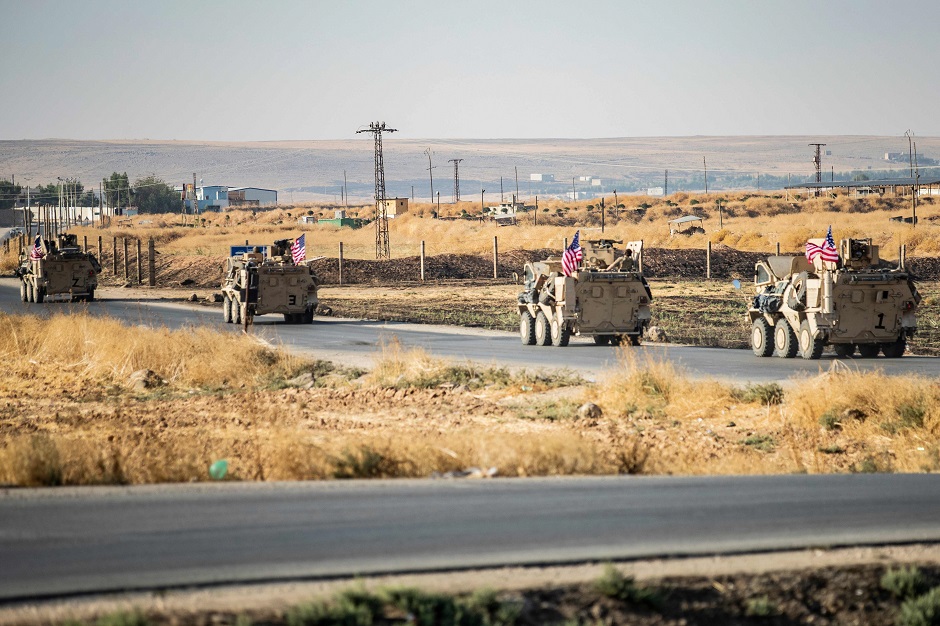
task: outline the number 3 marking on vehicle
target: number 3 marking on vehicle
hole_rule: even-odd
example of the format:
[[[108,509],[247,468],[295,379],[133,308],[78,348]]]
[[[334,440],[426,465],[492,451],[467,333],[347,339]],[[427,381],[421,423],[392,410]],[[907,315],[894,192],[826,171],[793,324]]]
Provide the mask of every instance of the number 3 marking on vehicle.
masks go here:
[[[290,295],[289,296],[289,305],[293,306],[296,305],[296,295],[292,295],[294,294]]]

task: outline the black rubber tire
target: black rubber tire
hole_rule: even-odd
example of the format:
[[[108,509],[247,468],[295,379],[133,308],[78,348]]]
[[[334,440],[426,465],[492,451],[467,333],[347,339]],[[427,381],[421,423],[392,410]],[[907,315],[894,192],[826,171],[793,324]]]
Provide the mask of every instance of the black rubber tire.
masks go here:
[[[858,348],[861,358],[876,358],[881,348],[880,344],[859,344]]]
[[[773,331],[769,323],[763,317],[759,317],[752,323],[751,338],[751,344],[754,354],[759,357],[768,357],[772,355],[774,350],[773,339]]]
[[[524,310],[520,315],[520,338],[522,345],[536,345],[535,326],[535,320],[528,310]]]
[[[550,323],[551,337],[552,346],[557,347],[564,347],[568,345],[570,340],[570,328],[566,323],[559,321],[556,316]]]
[[[855,344],[848,343],[850,344],[834,344],[833,347],[837,357],[842,358],[850,358],[854,355],[856,348]]]
[[[242,324],[241,313],[241,306],[239,302],[232,300],[231,306],[232,314],[232,324]]]
[[[27,293],[27,298],[26,302],[31,303],[35,302],[34,295],[34,289],[32,283],[27,283],[26,287]]]
[[[881,350],[886,358],[899,358],[903,356],[906,348],[906,338],[902,335],[896,342],[881,344]]]
[[[799,338],[799,352],[803,359],[810,360],[818,360],[823,352],[824,342],[822,337],[817,338],[813,338],[808,321],[804,320],[801,324]]]
[[[301,323],[308,324],[312,324],[314,320],[315,310],[312,308],[308,308],[301,316]]]
[[[798,338],[789,323],[785,318],[781,317],[776,323],[774,329],[774,355],[783,358],[795,358],[799,347]]]
[[[223,295],[223,322],[229,324],[233,322],[232,315],[232,303],[230,297],[227,295]]]
[[[641,345],[642,336],[639,332],[638,334],[630,335],[629,336],[631,345],[636,347]]]
[[[611,336],[607,335],[594,335],[592,338],[595,344],[601,346],[610,344],[611,340]]]
[[[95,299],[95,290],[93,289],[89,289],[86,297],[86,301],[89,302],[93,302]]]
[[[27,284],[25,280],[21,280],[20,294],[22,302],[29,302],[28,297]]]
[[[43,303],[45,296],[45,290],[43,287],[37,286],[35,289],[34,298],[35,303]]]
[[[551,344],[551,331],[548,319],[542,311],[539,311],[536,316],[535,321],[535,327],[536,345],[545,347]]]

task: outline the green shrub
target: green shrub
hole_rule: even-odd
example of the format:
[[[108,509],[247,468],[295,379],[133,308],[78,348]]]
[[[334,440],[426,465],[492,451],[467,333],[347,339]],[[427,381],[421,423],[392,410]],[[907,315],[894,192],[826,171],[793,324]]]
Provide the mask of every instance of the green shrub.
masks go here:
[[[841,428],[841,419],[837,412],[833,409],[828,409],[819,419],[819,424],[827,430],[833,430]]]
[[[829,446],[821,446],[818,448],[819,452],[826,454],[841,454],[845,452],[844,448],[838,445],[831,445]]]
[[[919,595],[925,592],[927,588],[926,581],[921,571],[916,566],[910,566],[897,569],[888,569],[882,576],[880,582],[881,588],[890,593],[897,599],[905,600]]]
[[[764,452],[770,452],[774,451],[776,443],[773,437],[769,435],[759,435],[755,434],[748,437],[741,441],[742,444]]]
[[[779,610],[776,604],[765,595],[747,599],[745,610],[746,615],[758,617],[770,617],[778,614]]]
[[[923,595],[906,600],[902,605],[897,622],[898,626],[940,626],[940,586]]]
[[[603,596],[623,602],[635,605],[644,605],[651,608],[658,608],[661,603],[661,598],[655,590],[644,587],[638,587],[632,577],[626,577],[610,563],[605,568],[603,573],[595,583],[595,590]]]
[[[96,626],[148,626],[149,622],[145,616],[140,612],[118,612],[102,616],[96,622]]]
[[[764,384],[749,384],[742,390],[738,389],[734,390],[733,395],[741,401],[750,403],[755,402],[765,405],[778,405],[782,403],[784,398],[784,391],[781,385],[777,383],[768,383]]]

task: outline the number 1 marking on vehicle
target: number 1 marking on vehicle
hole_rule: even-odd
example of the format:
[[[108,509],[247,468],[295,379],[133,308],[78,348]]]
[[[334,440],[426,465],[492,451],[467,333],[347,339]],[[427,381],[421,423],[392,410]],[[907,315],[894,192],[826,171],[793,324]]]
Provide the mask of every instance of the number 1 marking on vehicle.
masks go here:
[[[878,324],[874,327],[877,329],[883,329],[885,328],[884,323],[884,317],[885,317],[884,313],[879,313],[878,316]]]

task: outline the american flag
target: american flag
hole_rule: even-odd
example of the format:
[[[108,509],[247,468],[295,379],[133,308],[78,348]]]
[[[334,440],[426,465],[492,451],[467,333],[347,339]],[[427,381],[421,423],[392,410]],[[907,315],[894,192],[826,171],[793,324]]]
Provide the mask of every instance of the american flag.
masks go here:
[[[811,263],[818,255],[823,261],[836,262],[840,259],[834,241],[830,224],[827,234],[826,239],[822,246],[809,242],[806,245],[806,257]]]
[[[293,261],[296,265],[301,263],[306,259],[305,238],[305,234],[303,234],[292,243],[291,248],[291,253]]]
[[[579,235],[580,231],[577,231],[571,243],[566,249],[563,254],[562,261],[562,268],[565,276],[571,276],[577,269],[583,257],[583,253],[579,241]]]
[[[41,248],[41,236],[37,234],[32,250],[30,251],[29,258],[32,260],[39,260],[43,258],[44,254]]]

